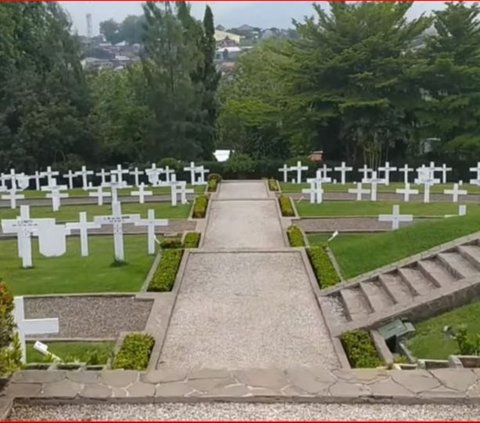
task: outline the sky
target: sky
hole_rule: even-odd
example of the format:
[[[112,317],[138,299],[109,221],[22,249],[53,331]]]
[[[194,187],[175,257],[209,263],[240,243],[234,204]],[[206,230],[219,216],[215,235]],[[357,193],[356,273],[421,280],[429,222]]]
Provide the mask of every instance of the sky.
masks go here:
[[[213,11],[216,25],[220,24],[226,27],[235,27],[244,24],[265,28],[270,27],[288,28],[292,26],[292,18],[302,20],[304,16],[310,16],[312,12],[312,6],[310,1],[293,1],[287,2],[265,1],[209,1],[208,3]],[[86,14],[90,13],[92,17],[93,35],[98,34],[98,26],[100,22],[112,18],[117,21],[121,21],[128,15],[137,15],[142,14],[141,1],[68,1],[59,3],[70,13],[74,28],[82,35],[86,35]],[[416,17],[425,12],[441,9],[445,3],[434,1],[416,1],[409,13],[411,17]],[[202,17],[205,6],[208,2],[202,1],[191,2],[193,15],[198,18]]]

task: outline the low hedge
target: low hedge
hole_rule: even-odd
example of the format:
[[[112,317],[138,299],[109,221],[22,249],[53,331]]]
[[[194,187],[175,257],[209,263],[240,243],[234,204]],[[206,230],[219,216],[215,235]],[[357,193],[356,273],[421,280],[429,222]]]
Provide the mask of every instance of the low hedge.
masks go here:
[[[316,276],[320,287],[325,288],[333,286],[340,282],[340,278],[329,257],[326,250],[326,245],[322,246],[318,246],[307,248],[307,253]]]
[[[201,233],[197,232],[189,232],[185,234],[185,235],[183,247],[186,248],[198,248],[199,242],[200,244]]]
[[[207,191],[210,192],[216,192],[217,190],[218,183],[217,179],[209,179],[207,183]]]
[[[268,180],[268,187],[270,191],[275,191],[275,192],[279,191],[279,187],[277,179],[271,178],[269,179]]]
[[[301,247],[305,246],[304,236],[302,231],[299,227],[295,225],[291,225],[287,230],[287,234],[289,241],[290,246],[293,247]]]
[[[182,247],[182,243],[181,238],[177,237],[169,237],[171,238],[166,238],[162,239],[160,243],[160,247],[163,249],[175,249],[180,248]]]
[[[207,180],[207,181],[214,180],[218,183],[221,182],[222,178],[222,176],[220,174],[216,173],[212,173],[208,175]]]
[[[195,202],[193,208],[193,218],[205,218],[208,204],[208,198],[205,194],[200,196],[196,197]]]
[[[162,254],[159,265],[148,287],[148,291],[161,292],[170,291],[174,284],[178,269],[180,265],[183,254],[183,249],[166,249]]]
[[[137,370],[143,370],[147,368],[152,350],[154,346],[155,342],[154,338],[149,334],[137,333],[131,333],[126,336],[121,347],[114,359],[112,367],[114,369]]]
[[[295,213],[292,205],[290,197],[281,195],[278,199],[281,211],[282,212],[282,216],[287,217],[294,217]]]
[[[351,366],[354,368],[372,368],[381,366],[384,364],[379,356],[370,333],[365,330],[355,330],[343,334],[340,338]]]

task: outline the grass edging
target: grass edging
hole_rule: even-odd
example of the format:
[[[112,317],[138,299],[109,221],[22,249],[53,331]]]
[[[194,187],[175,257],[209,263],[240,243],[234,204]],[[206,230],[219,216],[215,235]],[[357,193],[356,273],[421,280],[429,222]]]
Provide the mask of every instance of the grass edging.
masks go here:
[[[207,211],[207,210],[209,199],[208,195],[202,195],[196,197],[194,202],[192,216],[194,218],[205,218]]]
[[[151,353],[155,344],[155,339],[150,334],[142,333],[131,333],[126,335],[113,361],[112,367],[113,369],[136,370],[143,370],[147,368],[150,358]]]
[[[279,195],[278,200],[281,212],[283,217],[295,217],[295,211],[292,204],[291,199],[289,196]]]
[[[287,236],[291,247],[303,247],[306,245],[304,235],[302,231],[299,227],[295,225],[291,225],[287,230]]]
[[[176,277],[183,255],[183,249],[168,249],[163,251],[160,260],[160,262],[154,275],[148,287],[147,291],[154,292],[166,292],[171,290],[175,282]]]
[[[321,246],[316,246],[307,248],[307,254],[319,285],[321,289],[331,287],[340,283],[341,281],[341,277],[337,272],[328,254],[326,245]]]
[[[343,333],[340,337],[341,342],[350,364],[354,368],[374,368],[384,365],[383,361],[381,360],[374,343],[373,339],[368,331],[361,329]]]
[[[280,187],[277,180],[273,178],[269,178],[268,181],[268,185],[269,191],[275,192],[279,192],[280,191]]]
[[[201,238],[201,233],[199,232],[187,232],[184,237],[183,242],[183,248],[198,248]]]

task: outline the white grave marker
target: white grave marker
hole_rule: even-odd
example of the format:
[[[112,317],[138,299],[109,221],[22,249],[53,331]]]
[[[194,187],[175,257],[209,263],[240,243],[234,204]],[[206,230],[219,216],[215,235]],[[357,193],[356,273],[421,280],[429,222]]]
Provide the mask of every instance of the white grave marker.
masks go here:
[[[196,173],[200,174],[198,180],[195,181],[194,185],[205,185],[206,183],[205,178],[206,174],[210,172],[209,169],[205,169],[203,165],[196,167]]]
[[[139,202],[140,204],[144,204],[145,200],[145,196],[152,196],[153,194],[153,192],[151,191],[145,190],[145,184],[142,182],[138,187],[138,189],[139,190],[130,192],[130,195],[133,196],[138,196],[139,198]]]
[[[384,173],[384,183],[387,187],[389,185],[390,181],[390,173],[397,170],[397,167],[391,167],[389,162],[387,161],[383,167],[379,167],[378,170]]]
[[[177,204],[178,195],[180,195],[180,198],[181,204],[187,204],[187,199],[186,195],[192,193],[193,195],[194,191],[193,189],[187,189],[186,186],[186,182],[184,181],[174,181],[170,183],[171,189],[171,202],[172,206],[176,206]]]
[[[113,176],[116,175],[116,179],[118,182],[123,184],[124,183],[122,175],[124,174],[128,174],[130,172],[126,169],[122,169],[122,168],[121,164],[118,164],[116,169],[112,170],[111,170],[110,174]],[[126,182],[124,185],[126,186]]]
[[[77,176],[76,173],[75,173],[70,170],[69,169],[68,173],[63,175],[64,178],[68,179],[68,187],[71,191],[73,188],[73,179]]]
[[[43,177],[47,177],[47,185],[50,186],[52,185],[52,180],[54,176],[58,176],[60,172],[56,171],[52,171],[51,166],[48,166],[46,171],[40,173],[40,175],[43,179]]]
[[[335,171],[339,171],[341,174],[341,184],[344,185],[345,185],[346,181],[346,173],[351,171],[354,169],[351,167],[347,167],[345,162],[343,162],[342,161],[341,166],[337,167],[334,168]]]
[[[103,186],[101,185],[96,186],[98,187],[92,188],[95,189],[95,192],[93,192],[89,193],[89,197],[96,197],[97,199],[97,204],[98,206],[102,206],[103,204],[103,198],[110,197],[112,194],[108,192],[104,192],[103,190]]]
[[[164,219],[155,219],[155,212],[153,209],[149,209],[148,212],[147,219],[140,219],[139,221],[135,222],[135,226],[146,226],[148,235],[148,254],[155,254],[155,228],[158,226],[168,226],[168,220]]]
[[[379,219],[378,217],[379,222],[391,222],[392,224],[392,230],[394,230],[399,229],[400,225],[400,222],[409,222],[413,221],[413,215],[401,215],[400,212],[399,205],[394,205],[393,210],[391,215],[379,215]]]
[[[286,183],[288,182],[288,173],[290,170],[290,168],[286,165],[288,164],[284,164],[283,167],[277,170],[283,174],[283,182]]]
[[[60,207],[61,203],[61,198],[68,198],[70,194],[60,192],[67,189],[67,186],[56,186],[56,179],[52,177],[52,185],[46,186],[41,188],[42,191],[51,191],[45,196],[52,199],[52,208],[54,212],[58,211]]]
[[[409,203],[410,195],[416,195],[420,192],[416,189],[411,189],[410,187],[410,183],[407,182],[404,189],[396,189],[396,193],[399,194],[403,194],[404,196],[404,201]]]
[[[371,186],[371,201],[377,201],[377,188],[378,184],[380,184],[384,183],[384,179],[379,178],[377,177],[377,173],[376,171],[372,171],[372,173],[371,178],[366,180],[366,183],[369,183]]]
[[[461,190],[459,189],[459,185],[460,184],[456,183],[452,186],[454,187],[450,190],[447,189],[442,192],[447,195],[452,195],[452,201],[457,204],[459,195],[466,195],[469,193],[465,190]]]
[[[140,185],[140,176],[143,175],[143,171],[139,170],[138,167],[135,167],[133,171],[130,171],[130,175],[133,175],[134,177],[134,185],[137,187],[141,186]]]
[[[155,163],[153,163],[151,168],[150,169],[146,169],[145,172],[149,181],[151,185],[156,186],[160,184],[159,178],[162,173],[163,173],[163,169],[159,168],[157,168]]]
[[[302,171],[308,171],[308,166],[302,166],[301,161],[298,161],[296,166],[294,166],[290,167],[290,171],[296,171],[297,174],[296,183],[299,184],[302,182]]]
[[[195,183],[196,177],[196,167],[194,162],[192,161],[189,166],[186,167],[185,166],[183,170],[187,172],[190,172],[190,180],[192,185],[196,184]]]
[[[89,189],[88,188],[88,176],[92,175],[95,173],[93,171],[87,170],[85,165],[83,165],[80,171],[75,172],[75,176],[81,176],[82,180],[82,188],[85,190]]]
[[[22,194],[17,194],[17,190],[14,183],[14,185],[11,189],[7,190],[8,194],[5,194],[1,195],[1,199],[10,201],[10,205],[11,209],[16,209],[17,205],[16,201],[22,199],[26,197]]]
[[[357,188],[355,189],[348,189],[348,192],[352,194],[356,194],[356,201],[361,201],[362,199],[362,194],[369,194],[371,190],[367,189],[362,189],[362,183],[357,183]]]
[[[310,203],[312,204],[316,203],[319,204],[323,202],[323,195],[324,191],[322,188],[322,179],[307,179],[307,181],[310,185],[310,187],[306,189],[302,189],[302,193],[309,194],[310,198]]]
[[[408,174],[414,171],[414,169],[409,167],[408,164],[405,164],[404,167],[398,169],[400,173],[403,173],[404,177],[404,183],[406,186],[409,182]]]
[[[81,252],[81,256],[85,257],[89,255],[88,238],[88,229],[97,229],[102,227],[98,222],[88,222],[87,217],[87,212],[79,212],[79,222],[70,222],[66,223],[66,227],[71,230],[79,230],[80,234]]]
[[[95,174],[97,175],[95,176],[100,176],[101,178],[101,180],[100,185],[104,186],[107,182],[107,178],[110,174],[111,173],[107,172],[102,168],[100,172]]]
[[[367,182],[369,179],[369,173],[370,175],[372,171],[373,173],[373,169],[367,167],[366,163],[362,168],[359,169],[359,172],[362,173],[363,176],[361,182],[364,183],[369,183]]]

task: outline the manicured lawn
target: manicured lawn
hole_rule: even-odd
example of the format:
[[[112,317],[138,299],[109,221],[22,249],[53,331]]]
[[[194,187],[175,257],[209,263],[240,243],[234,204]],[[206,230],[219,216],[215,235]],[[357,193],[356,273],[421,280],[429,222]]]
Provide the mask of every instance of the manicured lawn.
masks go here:
[[[86,191],[81,188],[75,188],[71,190],[67,190],[70,197],[88,197],[90,192],[94,192],[95,190]],[[153,192],[153,195],[163,195],[170,194],[171,191],[170,187],[146,187],[146,190]],[[47,192],[41,191],[31,190],[27,190],[22,193],[28,198],[45,198]],[[137,191],[137,187],[133,187],[125,189],[118,189],[118,196],[130,196],[130,192]],[[194,188],[195,193],[199,194],[204,193],[207,185],[197,185],[193,186],[187,183],[187,188]],[[105,192],[110,192],[106,187]]]
[[[56,342],[52,341],[46,343],[48,346],[48,351],[62,359],[65,362],[73,362],[75,361],[90,364],[105,364],[112,354],[114,346],[114,342]],[[28,342],[27,345],[27,362],[32,363],[37,363],[49,361],[47,357],[41,354],[37,351],[33,349],[33,343]],[[95,355],[96,359],[92,357]]]
[[[352,183],[348,183],[344,185],[338,184],[323,184],[323,188],[325,192],[348,192],[348,189],[356,188],[356,185]],[[280,182],[282,192],[289,193],[298,193],[304,188],[310,188],[308,183],[297,184],[287,183]],[[388,185],[390,186],[380,185],[377,188],[378,192],[386,192],[395,193],[396,188],[404,188],[404,183],[393,182]],[[452,183],[442,184],[438,184],[432,187],[431,187],[430,193],[443,193],[443,190],[448,189],[452,189],[453,185],[453,181]],[[469,194],[480,193],[480,186],[464,184],[459,189],[467,190]],[[423,185],[416,185],[411,182],[410,188],[419,190],[419,193],[423,193]],[[369,184],[363,184],[362,187],[368,189]]]
[[[111,215],[111,205],[107,204],[102,206],[94,205],[71,205],[61,206],[59,212],[53,212],[50,206],[42,206],[40,207],[30,206],[30,216],[34,218],[54,218],[58,221],[78,221],[79,217],[79,212],[83,211],[87,212],[88,219],[92,220],[93,216],[107,215]],[[149,203],[145,204],[133,203],[122,203],[122,213],[127,214],[139,214],[146,218],[148,209],[154,209],[156,218],[179,219],[184,219],[188,217],[191,208],[191,204],[183,205],[179,204],[175,207],[171,206],[170,203]],[[19,209],[0,208],[0,219],[11,219],[19,216]]]
[[[307,236],[310,246],[319,246],[324,244],[331,237],[332,233],[316,233],[314,234],[308,234]],[[343,239],[350,239],[350,240],[362,238],[375,235],[371,233],[340,233],[335,239],[339,237]]]
[[[363,216],[367,216],[378,217],[379,214],[391,214],[394,203],[400,205],[400,214],[410,214],[421,217],[451,215],[458,214],[458,204],[450,203],[442,203],[392,202],[348,201],[329,201],[319,204],[312,204],[307,201],[296,202],[297,211],[301,217],[312,217]],[[467,209],[468,213],[475,208],[480,210],[479,206],[468,204]]]
[[[467,325],[469,335],[474,334],[480,334],[480,301],[466,306],[456,309],[415,325],[417,331],[414,337],[407,342],[409,347],[417,358],[443,359],[447,359],[449,355],[459,353],[457,346],[456,341],[450,338],[443,333],[443,327],[448,326],[456,329],[463,324]]]
[[[421,222],[395,231],[361,236],[340,235],[328,244],[335,255],[345,278],[351,278],[356,276],[421,252],[463,236],[480,231],[480,215],[479,208],[472,209],[467,216],[454,217],[432,221]]]
[[[14,295],[65,293],[122,292],[135,292],[139,290],[153,262],[153,256],[147,255],[147,235],[126,235],[124,241],[126,265],[120,266],[111,266],[114,260],[113,253],[113,236],[89,236],[89,257],[80,257],[80,237],[67,239],[67,251],[64,256],[52,258],[45,258],[38,253],[38,244],[35,238],[32,243],[33,261],[33,268],[24,270],[21,266],[21,261],[17,256],[17,240],[8,240],[0,241],[0,278],[6,282]]]

